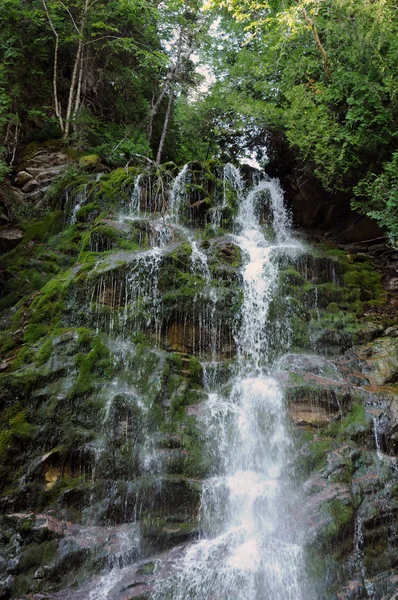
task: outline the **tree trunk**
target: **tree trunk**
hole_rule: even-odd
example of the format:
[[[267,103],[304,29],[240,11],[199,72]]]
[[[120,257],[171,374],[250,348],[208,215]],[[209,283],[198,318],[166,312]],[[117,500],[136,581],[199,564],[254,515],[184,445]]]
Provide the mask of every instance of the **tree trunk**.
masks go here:
[[[170,119],[171,112],[174,96],[174,86],[171,90],[168,104],[165,117],[162,133],[156,158],[156,164],[160,164],[163,148],[168,128],[169,119]]]
[[[165,83],[161,92],[155,103],[152,108],[149,118],[148,135],[150,140],[152,135],[152,130],[153,120],[159,108],[164,97],[170,88],[172,89],[171,97],[173,97],[173,88],[179,73],[182,50],[183,32],[183,28],[181,24],[178,41],[176,61],[175,64],[168,74]]]
[[[52,22],[48,9],[47,5],[45,0],[42,0],[43,5],[51,28],[55,37],[54,63],[53,82],[54,101],[55,107],[55,113],[58,119],[60,126],[61,132],[64,132],[64,125],[61,112],[60,105],[58,99],[57,83],[58,71],[58,62],[59,40],[59,36]]]
[[[84,53],[82,50],[81,54],[80,63],[79,74],[77,90],[76,94],[75,105],[73,115],[74,118],[76,118],[78,112],[80,107],[81,101],[81,93],[83,76],[84,58]]]
[[[85,24],[89,6],[89,0],[86,0],[84,10],[82,16],[80,27],[80,33],[79,42],[74,65],[69,93],[68,105],[67,109],[66,120],[64,135],[64,140],[68,139],[71,123],[72,111],[75,92],[76,83],[78,79],[78,69],[82,59],[83,37]]]

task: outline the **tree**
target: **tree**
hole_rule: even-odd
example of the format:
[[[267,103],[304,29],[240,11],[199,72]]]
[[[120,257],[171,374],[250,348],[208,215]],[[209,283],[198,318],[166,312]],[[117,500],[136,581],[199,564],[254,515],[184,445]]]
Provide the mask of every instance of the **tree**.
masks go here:
[[[327,190],[352,192],[357,185],[382,173],[386,164],[393,164],[392,156],[397,152],[398,95],[398,13],[393,0],[292,0],[261,2],[249,0],[213,0],[212,7],[221,20],[218,34],[208,55],[218,79],[210,93],[223,96],[227,107],[236,113],[235,121],[252,125],[266,133],[281,132],[305,169],[315,173]],[[364,204],[364,212],[374,216],[371,206],[371,196],[366,196],[362,187],[361,200]]]
[[[2,66],[2,85],[8,100],[1,103],[1,130],[4,141],[7,137],[9,148],[3,143],[5,159],[10,160],[14,152],[10,142],[18,131],[16,147],[33,140],[62,137],[76,143],[94,146],[107,155],[125,135],[127,131],[132,131],[131,138],[118,147],[119,153],[137,143],[139,148],[149,152],[148,144],[139,132],[139,124],[148,113],[151,95],[158,93],[157,74],[167,61],[167,55],[162,48],[157,26],[159,15],[155,5],[148,0],[119,0],[113,3],[106,0],[27,0],[22,3],[18,0],[5,0],[0,5],[0,55]]]

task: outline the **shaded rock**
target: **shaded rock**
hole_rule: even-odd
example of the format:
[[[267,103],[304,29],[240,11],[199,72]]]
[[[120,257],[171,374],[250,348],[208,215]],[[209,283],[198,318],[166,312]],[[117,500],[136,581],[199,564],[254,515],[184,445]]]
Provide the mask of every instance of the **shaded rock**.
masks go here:
[[[4,253],[9,251],[16,247],[22,240],[24,236],[24,232],[21,229],[8,227],[0,229],[0,252]]]
[[[23,187],[22,190],[25,194],[29,194],[35,191],[40,187],[40,183],[35,179],[32,179],[26,183]]]
[[[371,354],[366,360],[370,370],[369,375],[376,385],[383,385],[398,382],[398,339],[386,338],[382,338],[373,343],[365,349]]]
[[[16,185],[21,187],[28,183],[29,181],[33,179],[33,175],[25,171],[20,171],[15,178],[14,183]]]
[[[396,338],[398,337],[398,326],[393,326],[388,328],[387,328],[384,333],[385,336]]]
[[[212,340],[211,331],[207,331],[198,324],[192,324],[188,322],[182,323],[175,322],[170,324],[165,328],[163,342],[166,348],[175,352],[190,353],[212,351]],[[217,355],[227,358],[233,356],[235,352],[235,345],[233,340],[231,331],[227,327],[223,327],[220,331],[217,337],[218,346],[217,351]]]
[[[34,167],[30,167],[26,170],[39,182],[42,183],[50,180],[56,177],[64,171],[68,166],[67,164],[62,164],[57,166],[51,166],[46,168]]]
[[[398,279],[396,276],[395,278],[391,278],[388,282],[387,286],[389,291],[392,292],[398,292]]]
[[[69,162],[69,157],[62,152],[53,152],[46,150],[40,150],[25,162],[25,170],[30,170],[30,168],[46,168],[58,166],[62,165]]]

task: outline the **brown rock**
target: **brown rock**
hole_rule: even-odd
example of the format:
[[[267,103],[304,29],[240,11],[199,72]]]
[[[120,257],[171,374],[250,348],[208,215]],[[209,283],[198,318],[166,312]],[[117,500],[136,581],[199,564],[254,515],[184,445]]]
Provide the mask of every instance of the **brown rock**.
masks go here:
[[[297,426],[302,426],[321,427],[328,424],[334,416],[323,407],[310,404],[298,403],[300,404],[291,404],[289,407],[289,416]]]
[[[17,228],[9,228],[7,227],[0,230],[0,252],[4,253],[9,251],[16,247],[22,240],[24,236],[23,231]]]
[[[43,167],[28,167],[27,169],[28,173],[32,175],[36,180],[41,182],[50,180],[57,176],[69,166],[66,164],[62,164],[57,166]]]
[[[22,186],[29,182],[29,181],[33,179],[32,175],[29,173],[25,171],[20,171],[15,178],[14,183],[18,186]]]
[[[24,185],[22,189],[24,193],[28,194],[36,190],[40,187],[40,185],[35,179],[31,179]]]

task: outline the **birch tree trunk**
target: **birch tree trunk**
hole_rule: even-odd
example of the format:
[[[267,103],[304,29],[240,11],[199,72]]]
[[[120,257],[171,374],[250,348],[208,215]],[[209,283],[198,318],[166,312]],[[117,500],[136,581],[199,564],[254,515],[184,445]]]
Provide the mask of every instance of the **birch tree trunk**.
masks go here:
[[[173,92],[174,84],[178,76],[180,65],[182,52],[183,32],[183,27],[181,26],[179,34],[176,60],[175,64],[167,76],[165,83],[161,92],[159,96],[153,106],[149,117],[148,134],[150,140],[152,135],[153,120],[158,111],[159,108],[164,97],[171,87],[172,91],[171,97],[173,97]]]
[[[61,112],[60,105],[58,99],[57,81],[58,75],[58,62],[59,40],[59,36],[52,22],[48,9],[47,5],[45,0],[42,0],[43,5],[51,28],[55,38],[54,62],[53,71],[53,88],[55,109],[55,113],[58,119],[61,131],[64,132],[64,125]]]
[[[81,93],[83,76],[84,60],[84,52],[82,49],[80,60],[79,76],[75,102],[73,117],[76,118],[78,112],[80,107],[81,101]]]
[[[173,103],[174,95],[174,88],[173,86],[170,92],[170,96],[167,108],[161,137],[156,158],[156,164],[160,164],[163,148],[168,128],[169,121],[171,113]]]
[[[78,69],[82,59],[83,39],[84,29],[86,21],[88,11],[89,7],[89,0],[85,0],[85,4],[82,16],[80,27],[80,31],[79,42],[74,65],[69,93],[68,104],[67,108],[65,128],[64,135],[64,140],[67,140],[70,131],[73,103],[75,93],[75,89],[78,78]]]

